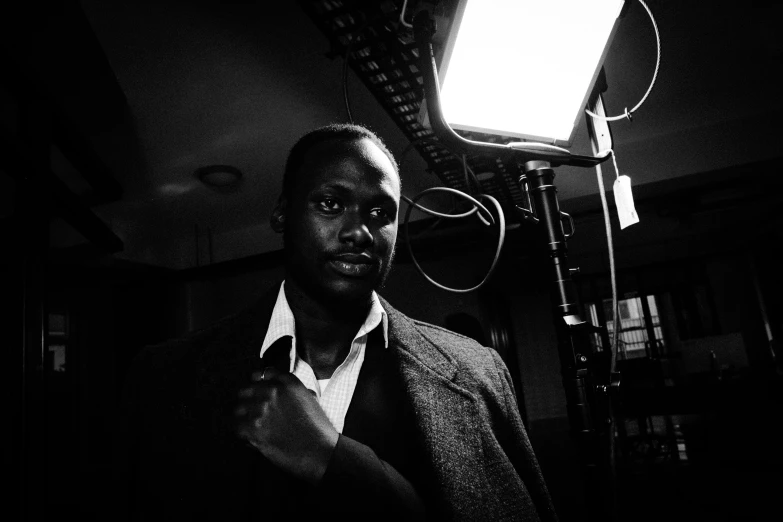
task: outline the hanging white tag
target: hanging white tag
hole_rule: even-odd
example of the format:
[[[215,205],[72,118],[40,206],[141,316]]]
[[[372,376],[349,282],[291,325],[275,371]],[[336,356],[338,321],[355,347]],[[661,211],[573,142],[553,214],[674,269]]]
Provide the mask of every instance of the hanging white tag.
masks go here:
[[[620,228],[622,229],[639,222],[639,218],[635,210],[631,187],[631,180],[629,176],[623,175],[619,175],[615,181],[613,190],[620,223]]]

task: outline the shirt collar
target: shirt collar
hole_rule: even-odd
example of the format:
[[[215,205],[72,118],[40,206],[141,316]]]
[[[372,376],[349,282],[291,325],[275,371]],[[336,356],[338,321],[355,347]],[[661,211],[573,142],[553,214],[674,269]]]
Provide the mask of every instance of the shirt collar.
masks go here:
[[[294,370],[296,358],[296,340],[294,316],[286,299],[284,289],[284,281],[278,293],[277,299],[269,322],[269,326],[260,351],[260,357],[263,357],[267,350],[274,342],[283,337],[288,336],[292,337],[290,372]],[[354,340],[370,332],[381,323],[384,339],[384,347],[388,347],[388,316],[381,304],[377,293],[373,291],[371,298],[371,307],[365,321],[355,336]]]

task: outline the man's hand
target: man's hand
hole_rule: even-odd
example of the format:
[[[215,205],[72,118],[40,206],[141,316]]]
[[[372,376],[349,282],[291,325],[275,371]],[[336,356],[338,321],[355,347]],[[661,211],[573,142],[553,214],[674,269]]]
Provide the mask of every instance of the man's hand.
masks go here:
[[[240,391],[239,396],[240,401],[235,413],[238,421],[237,434],[256,448],[275,465],[299,478],[315,484],[323,477],[339,436],[312,393],[292,374],[270,367],[252,375],[252,385]]]

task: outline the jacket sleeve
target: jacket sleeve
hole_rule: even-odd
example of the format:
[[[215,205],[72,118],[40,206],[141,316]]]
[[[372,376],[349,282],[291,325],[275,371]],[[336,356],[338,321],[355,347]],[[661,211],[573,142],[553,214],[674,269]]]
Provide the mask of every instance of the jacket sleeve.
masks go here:
[[[501,390],[503,396],[504,426],[506,433],[498,437],[504,451],[508,456],[517,473],[526,486],[535,505],[540,519],[544,521],[556,521],[557,517],[542,474],[525,429],[519,410],[511,376],[505,364],[495,350],[489,349],[496,367],[500,378]]]
[[[411,483],[389,464],[383,460],[369,447],[341,434],[326,472],[319,486],[319,494],[334,506],[340,506],[340,513],[375,513],[373,520],[404,520],[409,521],[424,520],[424,503],[413,487]]]

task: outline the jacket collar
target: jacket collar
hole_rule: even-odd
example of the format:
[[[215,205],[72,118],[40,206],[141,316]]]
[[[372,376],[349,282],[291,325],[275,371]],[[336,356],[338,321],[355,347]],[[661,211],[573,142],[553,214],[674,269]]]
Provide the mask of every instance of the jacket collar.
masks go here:
[[[423,336],[412,320],[392,307],[385,299],[381,298],[381,303],[387,313],[389,320],[389,345],[405,353],[413,360],[432,371],[447,381],[452,381],[457,373],[457,365],[453,358],[439,349],[436,344],[432,343]]]
[[[218,332],[222,331],[229,332],[232,343],[230,350],[221,348],[222,360],[240,362],[252,358],[257,358],[269,326],[269,321],[274,310],[282,282],[274,284],[274,286],[250,306],[239,313],[227,318],[210,328]],[[392,307],[383,297],[378,296],[383,309],[387,315],[389,324],[387,328],[388,342],[404,346],[411,344],[420,345],[424,340],[419,334],[414,332],[415,328],[412,320]],[[453,366],[453,361],[447,356],[437,351],[432,353],[426,348],[422,354],[425,362],[429,362],[434,366],[439,368],[445,363],[444,370],[448,372],[448,368]]]
[[[207,359],[202,367],[206,369],[222,371],[238,366],[245,368],[255,368],[259,364],[259,351],[266,335],[281,283],[277,283],[257,301],[241,312],[213,326],[215,333],[210,337],[212,348],[205,355]],[[388,343],[390,348],[403,352],[413,365],[420,365],[446,381],[453,382],[458,371],[458,365],[454,359],[425,337],[412,319],[398,311],[379,295],[379,300],[388,317]]]
[[[213,335],[208,334],[208,347],[203,353],[203,360],[200,366],[207,381],[216,382],[218,375],[232,375],[236,372],[242,372],[248,379],[251,372],[260,367],[259,350],[266,334],[279,287],[277,283],[273,288],[250,306],[239,313],[223,320],[209,328]]]
[[[219,343],[212,343],[216,349],[209,354],[211,366],[216,363],[223,371],[237,366],[254,369],[259,363],[259,350],[265,338],[280,287],[279,282],[251,306],[238,314],[216,326],[220,332],[226,332],[225,337],[219,333],[215,339]],[[394,308],[383,298],[379,296],[380,302],[388,317],[388,339],[389,347],[403,352],[413,365],[420,365],[433,372],[445,381],[453,381],[459,367],[454,359],[422,335],[412,320]]]

